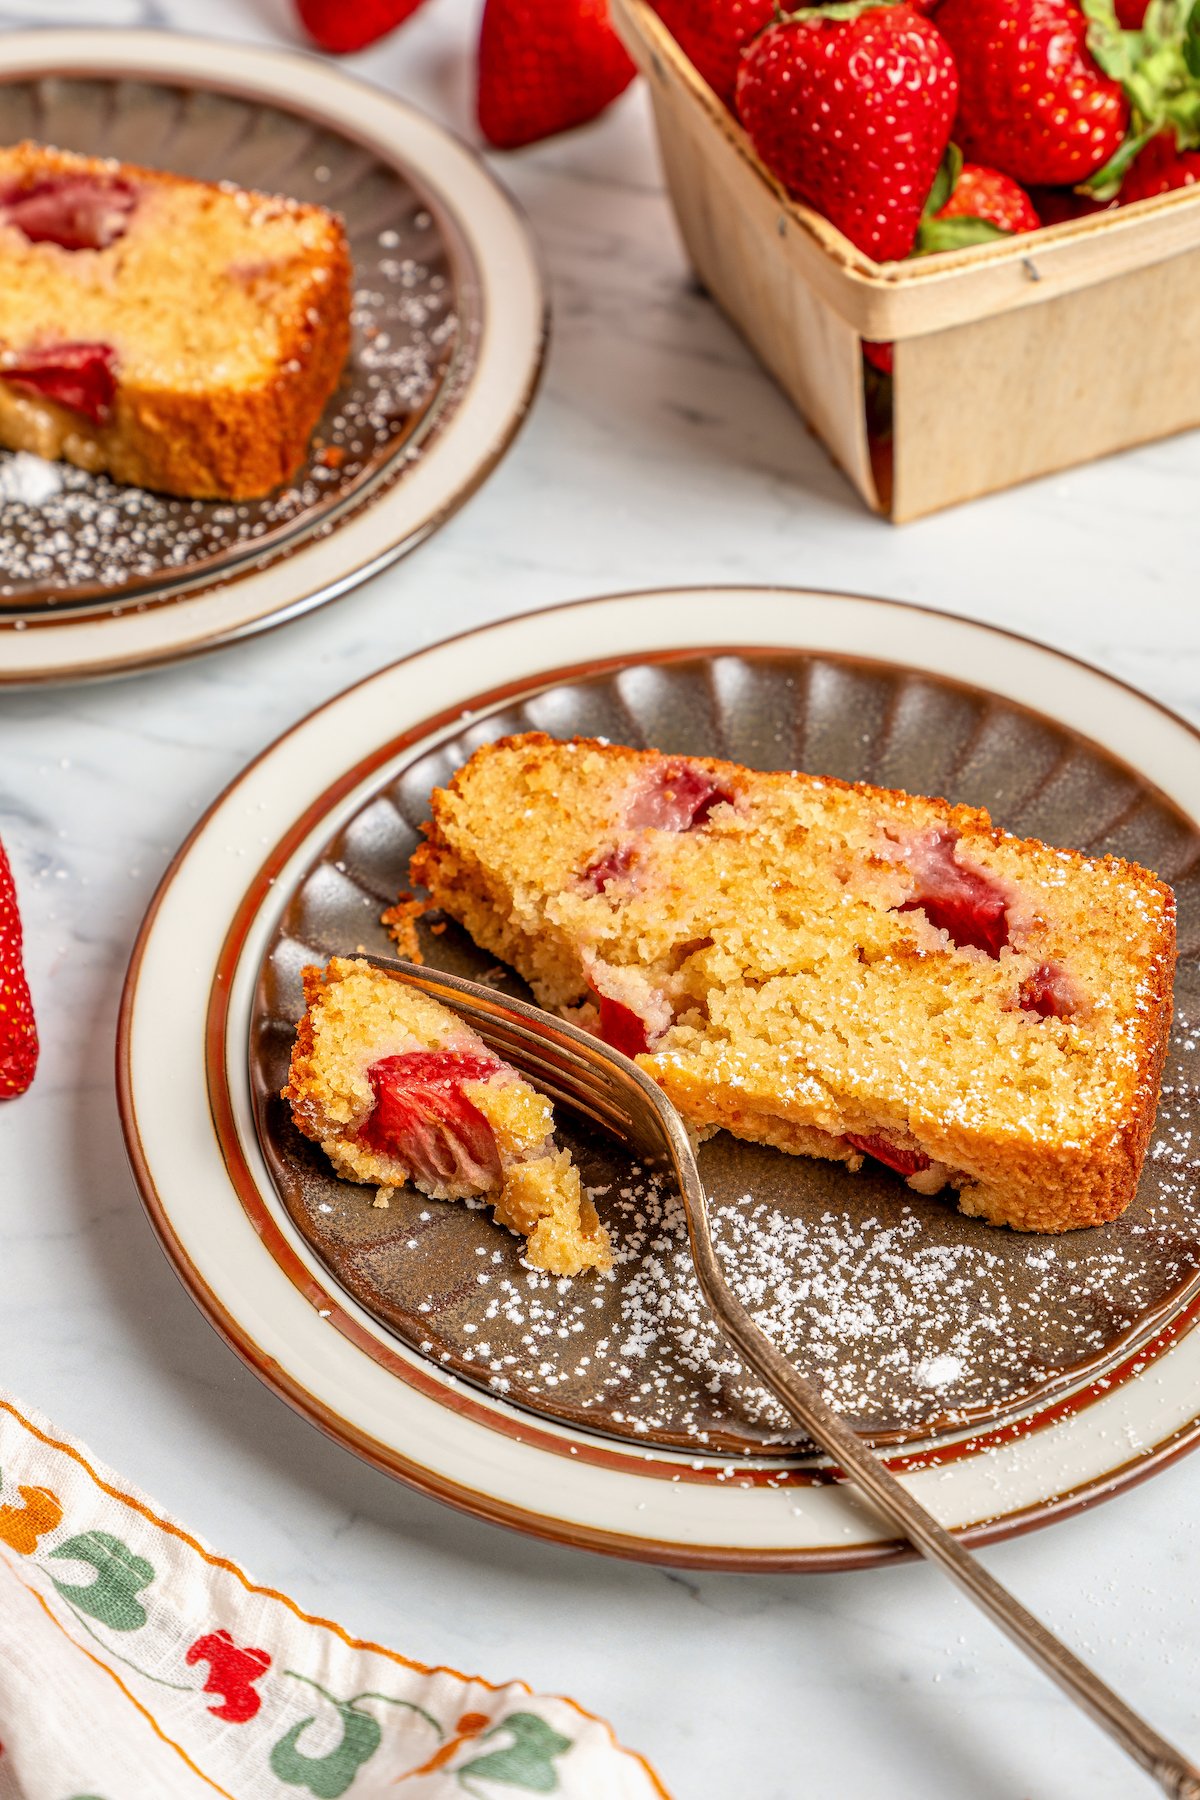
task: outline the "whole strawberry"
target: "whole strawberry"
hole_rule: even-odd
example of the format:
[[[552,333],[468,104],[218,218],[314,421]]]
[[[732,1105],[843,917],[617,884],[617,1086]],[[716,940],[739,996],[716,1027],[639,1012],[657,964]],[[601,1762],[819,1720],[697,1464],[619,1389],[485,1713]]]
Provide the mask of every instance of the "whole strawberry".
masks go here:
[[[929,254],[957,249],[1007,236],[1038,230],[1042,222],[1029,195],[1011,178],[980,165],[962,163],[958,149],[952,145],[934,186],[917,234],[916,254]],[[868,363],[882,374],[893,374],[893,346],[891,342],[863,341],[863,353]]]
[[[1200,149],[1179,149],[1173,132],[1165,131],[1158,134],[1139,152],[1120,188],[1120,203],[1124,205],[1200,183]]]
[[[38,1058],[38,1040],[30,993],[22,961],[22,931],[11,868],[4,848],[0,843],[0,1099],[12,1098],[24,1092],[33,1080]]]
[[[1016,235],[1039,229],[1042,221],[1029,195],[1019,183],[999,171],[968,162],[964,164],[949,199],[923,226],[917,244],[922,250],[955,248],[972,241],[986,241],[987,235]],[[932,228],[948,221],[974,221],[986,229],[972,236],[962,227],[955,228],[961,233],[956,243],[954,229],[939,243],[930,242],[928,234],[936,235]]]
[[[775,0],[654,0],[654,9],[690,61],[721,100],[732,109],[739,63],[745,47],[779,14]]]
[[[610,23],[607,0],[485,0],[479,49],[477,111],[480,127],[488,141],[499,148],[515,148],[579,125],[597,116],[626,88],[637,72]]]
[[[959,95],[953,56],[936,26],[906,5],[881,5],[864,2],[801,10],[765,30],[741,60],[736,89],[737,111],[760,156],[791,193],[828,218],[861,250],[879,262],[904,258],[912,248],[925,202],[947,145]]]
[[[339,54],[351,53],[366,47],[402,23],[423,4],[423,0],[296,0],[297,14],[306,31],[318,46],[327,51]]]
[[[950,43],[958,69],[962,97],[955,136],[967,158],[1001,170],[1024,184],[1067,185],[1081,181],[1107,163],[1124,140],[1131,112],[1120,82],[1104,73],[1088,49],[1088,20],[1073,0],[944,0],[938,11],[938,28]]]

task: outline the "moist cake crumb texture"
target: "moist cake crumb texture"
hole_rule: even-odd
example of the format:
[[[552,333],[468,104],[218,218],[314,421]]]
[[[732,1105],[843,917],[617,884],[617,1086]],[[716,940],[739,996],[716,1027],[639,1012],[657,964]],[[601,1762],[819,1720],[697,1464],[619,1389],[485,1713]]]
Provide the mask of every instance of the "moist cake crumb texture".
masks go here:
[[[409,1181],[433,1199],[489,1200],[498,1222],[526,1239],[530,1264],[564,1277],[611,1266],[610,1242],[568,1153],[555,1146],[550,1103],[500,1060],[452,1011],[365,962],[335,957],[324,970],[312,966],[304,970],[306,1011],[297,1029],[288,1080],[282,1094],[301,1133],[318,1143],[341,1177],[376,1187],[373,1206],[387,1210],[397,1189]]]
[[[866,1158],[886,1163],[923,1194],[953,1187],[962,1211],[1023,1230],[1056,1232],[1104,1222],[1130,1203],[1150,1134],[1169,1029],[1175,946],[1173,894],[1155,875],[1114,857],[1091,859],[998,831],[984,812],[888,790],[793,774],[760,774],[714,759],[670,757],[580,738],[564,744],[534,732],[482,748],[433,800],[428,842],[412,858],[412,878],[483,947],[516,967],[544,1006],[573,1013],[642,1063],[701,1133],[715,1129],[858,1169]]]

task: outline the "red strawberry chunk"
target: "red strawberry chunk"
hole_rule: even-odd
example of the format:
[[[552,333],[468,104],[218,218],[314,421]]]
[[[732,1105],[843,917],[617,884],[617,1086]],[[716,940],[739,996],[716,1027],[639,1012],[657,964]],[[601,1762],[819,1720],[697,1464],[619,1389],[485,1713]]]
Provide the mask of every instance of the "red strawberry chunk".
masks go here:
[[[80,414],[94,425],[103,425],[109,417],[116,392],[116,353],[110,345],[95,343],[56,343],[9,354],[0,361],[0,378],[25,391],[50,400]]]
[[[650,1050],[647,1022],[632,1008],[597,991],[599,1010],[598,1036],[606,1043],[631,1058]]]
[[[362,1141],[371,1149],[405,1163],[414,1178],[439,1186],[466,1186],[482,1193],[496,1185],[501,1177],[501,1160],[492,1127],[477,1106],[463,1092],[464,1083],[489,1080],[503,1066],[491,1054],[447,1051],[418,1051],[381,1059],[367,1071],[377,1102],[361,1133]]]
[[[733,804],[734,795],[701,770],[684,761],[664,761],[652,774],[626,812],[625,824],[631,829],[654,828],[675,833],[691,831],[703,825],[714,807],[722,803]]]
[[[957,948],[971,947],[983,950],[995,959],[1009,942],[1007,910],[1009,896],[1001,885],[982,871],[965,866],[956,859],[954,852],[960,836],[956,831],[938,829],[905,846],[916,883],[913,894],[896,909],[903,912],[921,909],[934,927],[946,931]]]
[[[0,1099],[14,1098],[24,1092],[32,1082],[38,1061],[39,1044],[31,997],[22,959],[23,934],[11,869],[4,847],[0,843]]]
[[[899,1146],[883,1134],[867,1135],[846,1133],[846,1140],[864,1154],[873,1158],[904,1177],[922,1172],[931,1166],[931,1159],[923,1152]]]
[[[132,185],[118,177],[100,177],[89,174],[54,175],[23,189],[8,192],[0,203],[3,221],[18,228],[30,242],[52,242],[69,251],[105,249],[123,235],[138,198]]]
[[[1021,1009],[1034,1012],[1043,1017],[1067,1018],[1077,1010],[1081,996],[1075,983],[1065,969],[1055,963],[1041,963],[1021,984],[1019,991],[1019,1002]]]
[[[580,873],[579,880],[582,886],[593,893],[601,893],[607,885],[628,875],[633,862],[633,851],[631,846],[621,846],[608,851],[592,862]]]

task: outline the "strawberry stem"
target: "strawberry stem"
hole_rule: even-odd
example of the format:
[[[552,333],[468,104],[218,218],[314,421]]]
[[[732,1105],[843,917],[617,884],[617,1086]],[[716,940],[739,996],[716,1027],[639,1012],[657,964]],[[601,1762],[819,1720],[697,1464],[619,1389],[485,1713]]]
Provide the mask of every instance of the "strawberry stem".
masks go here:
[[[1101,69],[1122,86],[1131,108],[1130,128],[1121,147],[1077,190],[1102,200],[1114,198],[1129,167],[1148,142],[1165,129],[1173,130],[1180,151],[1200,145],[1200,0],[1151,0],[1140,30],[1121,30],[1112,0],[1080,0],[1089,24],[1087,46]]]
[[[922,224],[934,217],[949,201],[958,185],[964,162],[962,151],[952,141],[948,146],[934,181],[922,215]]]

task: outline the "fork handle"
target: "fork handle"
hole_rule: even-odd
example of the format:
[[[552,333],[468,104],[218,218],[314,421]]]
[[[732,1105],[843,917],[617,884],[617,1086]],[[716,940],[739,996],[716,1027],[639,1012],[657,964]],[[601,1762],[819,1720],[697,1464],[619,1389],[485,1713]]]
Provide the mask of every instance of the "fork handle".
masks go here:
[[[707,1232],[692,1241],[701,1285],[721,1327],[750,1368],[793,1415],[809,1435],[921,1554],[941,1567],[993,1621],[1011,1639],[1141,1766],[1173,1800],[1200,1800],[1200,1771],[1136,1712],[1036,1618],[931,1514],[827,1403],[817,1388],[784,1357],[736,1298],[723,1277]]]

